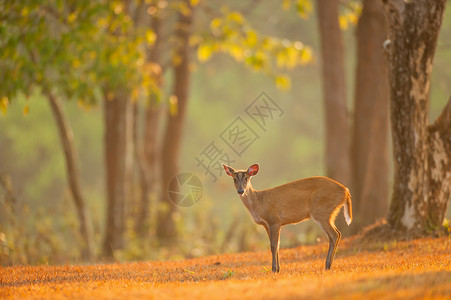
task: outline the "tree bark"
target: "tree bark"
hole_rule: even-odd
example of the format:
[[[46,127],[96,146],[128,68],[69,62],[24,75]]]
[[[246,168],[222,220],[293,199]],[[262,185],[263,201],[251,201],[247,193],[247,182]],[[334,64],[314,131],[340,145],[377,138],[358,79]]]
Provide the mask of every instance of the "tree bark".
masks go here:
[[[82,260],[90,261],[93,257],[93,248],[91,228],[86,207],[86,203],[81,191],[80,176],[77,160],[77,156],[75,148],[73,144],[73,132],[68,119],[65,114],[63,106],[60,100],[48,89],[44,89],[44,92],[48,99],[55,119],[64,153],[66,165],[66,170],[69,186],[77,211],[79,223],[79,230],[83,243],[81,247]]]
[[[339,181],[343,184],[349,185],[351,180],[350,171],[350,163],[348,147],[348,129],[345,85],[344,62],[342,35],[339,25],[338,18],[338,0],[333,0],[327,1],[321,0],[317,0],[317,7],[320,37],[321,47],[323,87],[323,96],[325,107],[326,133],[326,162],[327,176]]]
[[[429,189],[428,198],[429,198],[428,205],[429,203],[427,220],[428,222],[427,226],[431,229],[440,227],[443,223],[446,213],[448,204],[451,198],[451,96],[447,104],[440,115],[434,123],[428,127],[428,143],[429,147],[428,160],[428,166],[427,181]]]
[[[136,232],[142,237],[146,234],[148,226],[150,207],[151,202],[149,196],[150,192],[156,190],[158,146],[158,126],[161,109],[155,93],[152,93],[149,100],[149,104],[145,110],[145,120],[143,138],[144,142],[138,151],[137,155],[140,162],[139,166],[141,193],[141,197],[139,207],[139,211],[135,225]],[[151,27],[157,37],[155,43],[149,53],[148,60],[159,65],[163,65],[161,56],[162,44],[163,41],[161,37],[162,32],[161,27],[161,17],[157,15],[153,17]],[[156,77],[159,88],[161,87],[163,69]]]
[[[187,15],[179,12],[176,26],[175,35],[177,45],[174,58],[175,63],[174,68],[174,78],[173,97],[177,102],[177,111],[175,114],[168,111],[167,116],[167,122],[163,139],[163,143],[161,153],[162,157],[161,164],[161,197],[156,232],[160,243],[164,245],[172,245],[176,242],[177,234],[175,223],[175,217],[177,210],[177,206],[170,201],[168,193],[168,187],[170,180],[179,172],[179,155],[183,129],[189,93],[190,77],[189,65],[190,59],[189,54],[190,50],[189,45],[189,38],[191,27],[193,12],[192,7],[191,10]],[[185,1],[187,6],[189,7],[189,1]]]
[[[364,0],[362,13],[357,28],[357,65],[355,81],[354,109],[354,119],[351,154],[352,172],[352,189],[354,217],[351,229],[353,233],[357,233],[360,229],[373,223],[386,215],[388,204],[388,111],[389,96],[388,67],[382,46],[387,37],[386,24],[382,3],[372,0]]]
[[[132,154],[132,113],[131,104],[126,97],[116,94],[111,100],[107,100],[108,96],[105,96],[104,107],[104,119],[105,133],[104,137],[106,173],[107,202],[105,235],[103,246],[103,253],[106,258],[114,258],[114,250],[122,249],[124,246],[124,236],[127,212],[126,213],[128,195],[130,192],[130,184],[131,168],[133,159]]]
[[[449,200],[451,184],[450,151],[450,134],[449,102],[440,118],[432,126],[428,127],[428,115],[430,80],[433,60],[446,2],[445,0],[430,1],[424,0],[411,1],[393,0],[383,0],[386,15],[389,25],[389,37],[391,41],[389,52],[390,105],[394,161],[394,188],[387,219],[389,225],[395,229],[423,233],[432,227],[441,225],[445,214],[445,209]]]

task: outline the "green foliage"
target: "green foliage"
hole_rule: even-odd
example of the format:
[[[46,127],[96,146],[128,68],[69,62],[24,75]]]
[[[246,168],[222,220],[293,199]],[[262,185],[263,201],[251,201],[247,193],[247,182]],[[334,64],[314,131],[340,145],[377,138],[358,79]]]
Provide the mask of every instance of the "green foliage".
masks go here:
[[[15,194],[12,187],[11,181],[9,176],[0,175],[0,265],[35,264],[39,264],[60,263],[79,256],[77,246],[81,241],[71,216],[67,212],[62,214],[61,222],[54,220],[51,215],[49,210],[41,208],[37,209],[31,209],[30,206],[22,202]],[[69,233],[72,238],[63,242],[64,238]],[[36,223],[32,221],[40,220]]]
[[[46,194],[53,197],[56,191],[60,191],[64,181],[64,161],[60,151],[55,151],[55,146],[59,145],[57,130],[51,117],[50,109],[42,97],[34,93],[27,100],[23,95],[16,97],[16,99],[10,107],[7,115],[0,117],[0,128],[2,128],[2,134],[0,138],[1,149],[0,158],[2,161],[2,172],[6,172],[14,178],[17,176],[26,182],[28,181],[32,183],[21,188],[22,195],[28,199],[36,199],[36,195]],[[29,107],[30,113],[25,116],[21,107]],[[34,201],[31,205],[34,210],[38,201]],[[55,186],[61,186],[61,188],[55,189]]]
[[[223,278],[226,279],[230,278],[236,273],[232,270],[228,269],[223,275]]]
[[[346,1],[345,1],[340,12],[339,19],[339,24],[341,29],[343,30],[347,30],[350,26],[354,26],[357,25],[358,20],[362,12],[362,5],[361,1],[350,0]]]
[[[125,12],[121,1],[63,1],[59,0],[43,1],[19,0],[17,1],[1,1],[0,9],[0,110],[5,111],[9,103],[20,91],[29,97],[35,87],[40,87],[44,90],[56,89],[59,95],[65,98],[76,99],[89,105],[95,103],[98,95],[98,86],[115,90],[134,91],[133,95],[138,96],[138,92],[150,90],[154,85],[151,75],[152,66],[144,63],[148,44],[155,41],[151,31],[135,29],[130,18]]]
[[[283,0],[283,7],[285,10],[289,10],[293,4],[292,2],[295,2],[295,6],[298,13],[302,18],[307,19],[311,13],[313,9],[313,6],[311,0],[299,0],[295,1],[289,0]]]
[[[209,30],[193,37],[192,42],[197,45],[197,57],[200,62],[207,62],[214,53],[223,53],[228,55],[236,61],[245,65],[255,71],[261,72],[272,77],[275,82],[277,87],[281,89],[290,89],[290,77],[286,74],[280,74],[278,70],[290,70],[300,65],[304,65],[308,63],[312,60],[312,52],[310,47],[306,46],[301,41],[290,41],[290,40],[262,34],[255,30],[243,16],[238,12],[223,8],[221,11],[221,16],[217,17],[210,21]]]
[[[446,234],[451,235],[451,230],[450,221],[446,218],[444,218],[443,224],[443,228]]]
[[[0,117],[0,159],[1,163],[0,174],[9,174],[17,192],[18,205],[13,215],[17,221],[0,230],[5,233],[8,243],[12,243],[7,261],[19,263],[55,262],[57,260],[73,261],[79,257],[80,239],[74,205],[66,186],[63,153],[57,149],[60,143],[54,121],[48,104],[41,95],[34,93],[27,99],[20,95],[11,105],[7,114]],[[99,232],[103,224],[103,168],[101,139],[103,131],[100,112],[96,109],[87,112],[79,109],[76,102],[65,102],[65,108],[68,112],[69,118],[73,123],[76,137],[75,143],[81,158],[80,169],[88,201],[87,205],[95,224],[94,229],[96,241],[100,242]],[[39,230],[48,239],[40,239],[36,246],[32,246]],[[30,113],[25,116],[21,107],[29,107]],[[42,220],[47,220],[44,226],[37,226]],[[7,211],[0,202],[0,211]],[[0,222],[4,220],[0,212]]]

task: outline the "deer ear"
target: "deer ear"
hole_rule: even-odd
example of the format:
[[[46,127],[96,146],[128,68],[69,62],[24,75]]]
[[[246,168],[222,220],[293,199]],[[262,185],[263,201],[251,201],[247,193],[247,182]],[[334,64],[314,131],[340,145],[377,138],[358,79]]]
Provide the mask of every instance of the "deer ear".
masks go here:
[[[235,171],[234,169],[224,164],[222,164],[225,170],[225,171],[228,176],[232,176]]]
[[[248,168],[247,173],[251,176],[253,176],[257,174],[259,170],[259,166],[258,164],[254,164]]]

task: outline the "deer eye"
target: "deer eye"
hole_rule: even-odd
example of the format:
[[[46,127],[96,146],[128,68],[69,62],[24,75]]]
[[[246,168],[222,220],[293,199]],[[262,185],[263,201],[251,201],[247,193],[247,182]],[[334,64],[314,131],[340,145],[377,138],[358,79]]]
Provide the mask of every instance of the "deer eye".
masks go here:
[[[233,179],[236,184],[236,178],[233,178]]]

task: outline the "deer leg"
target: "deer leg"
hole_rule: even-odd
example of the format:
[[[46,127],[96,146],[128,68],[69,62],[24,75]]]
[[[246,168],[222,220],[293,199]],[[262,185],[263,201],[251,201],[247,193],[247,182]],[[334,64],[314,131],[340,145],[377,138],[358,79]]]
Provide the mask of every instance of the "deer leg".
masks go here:
[[[281,227],[279,224],[275,224],[270,226],[267,230],[269,234],[270,243],[272,255],[272,271],[275,273],[280,271],[279,258],[279,248],[280,228]]]
[[[326,270],[330,269],[334,258],[337,246],[341,236],[341,234],[336,228],[334,225],[330,224],[330,222],[327,222],[323,229],[328,237],[329,241],[329,248],[326,260]]]
[[[332,223],[330,219],[316,219],[312,216],[311,216],[313,220],[317,223],[326,235],[328,239],[329,243],[329,247],[325,266],[326,270],[329,270],[332,264],[338,243],[340,239],[341,235],[341,234]]]
[[[336,224],[331,223],[330,225],[331,225],[338,235],[336,241],[335,240],[334,250],[332,255],[332,259],[334,259],[336,251],[338,247],[338,245],[342,235],[341,233],[335,225]]]

